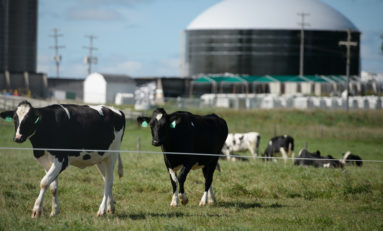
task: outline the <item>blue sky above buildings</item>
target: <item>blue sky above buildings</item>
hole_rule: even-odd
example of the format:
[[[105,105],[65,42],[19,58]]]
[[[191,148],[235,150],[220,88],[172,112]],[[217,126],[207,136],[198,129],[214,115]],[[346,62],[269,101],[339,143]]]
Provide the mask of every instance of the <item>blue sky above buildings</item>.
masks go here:
[[[83,59],[89,52],[82,47],[89,45],[89,40],[85,35],[96,35],[94,45],[99,49],[93,53],[98,57],[98,63],[91,70],[106,73],[128,74],[134,77],[149,76],[179,76],[180,34],[192,20],[209,7],[221,1],[218,0],[65,0],[39,0],[38,51],[38,71],[48,73],[48,77],[54,77],[56,72],[54,60],[53,61],[54,51],[48,47],[53,46],[52,29],[57,27],[63,35],[59,40],[59,44],[66,47],[59,51],[63,58],[60,68],[60,76],[69,77],[84,78],[87,74],[87,67]],[[380,49],[383,32],[383,0],[321,0],[339,11],[353,22],[362,33],[361,38],[361,69],[365,71],[383,73],[383,56]]]

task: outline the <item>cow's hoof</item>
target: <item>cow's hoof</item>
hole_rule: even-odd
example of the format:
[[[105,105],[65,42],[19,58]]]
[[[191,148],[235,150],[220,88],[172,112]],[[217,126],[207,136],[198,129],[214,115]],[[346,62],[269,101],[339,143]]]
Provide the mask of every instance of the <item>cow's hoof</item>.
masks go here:
[[[208,204],[211,205],[215,204],[216,201],[210,200],[209,199]]]
[[[186,195],[187,194],[182,194],[180,193],[179,195],[179,199],[182,205],[186,205],[188,203],[188,199]]]
[[[50,214],[50,217],[53,217],[59,215],[59,214],[58,210],[56,213],[56,211],[52,211]]]
[[[188,198],[184,199],[181,199],[180,201],[182,205],[186,205],[188,202]]]
[[[178,203],[174,202],[171,202],[170,206],[173,207],[178,207]]]
[[[201,201],[199,204],[199,206],[205,206],[206,204],[206,202]]]
[[[31,217],[33,218],[37,218],[41,216],[42,211],[38,209],[33,209]]]
[[[101,217],[106,215],[105,211],[98,211],[97,216],[97,217]]]
[[[107,213],[112,214],[116,213],[115,212],[115,209],[113,208],[114,209],[109,209],[108,208]]]

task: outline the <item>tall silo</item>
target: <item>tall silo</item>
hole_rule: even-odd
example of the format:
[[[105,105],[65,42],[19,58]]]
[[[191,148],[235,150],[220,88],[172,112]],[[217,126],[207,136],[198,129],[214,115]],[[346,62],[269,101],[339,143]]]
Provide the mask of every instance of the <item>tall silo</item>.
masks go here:
[[[339,45],[339,41],[347,39],[347,30],[351,30],[352,40],[359,44],[351,49],[351,61],[350,74],[358,75],[360,71],[360,33],[355,25],[338,11],[319,0],[225,0],[207,9],[190,23],[186,30],[186,64],[188,75],[228,73],[254,75],[298,75],[300,67],[301,21],[300,13],[308,14],[305,18],[305,23],[309,24],[304,27],[304,75],[344,75],[346,71],[346,55],[345,48]]]
[[[8,71],[12,73],[16,73],[27,72],[34,73],[36,72],[37,58],[37,31],[38,9],[38,0],[0,0],[0,72]]]

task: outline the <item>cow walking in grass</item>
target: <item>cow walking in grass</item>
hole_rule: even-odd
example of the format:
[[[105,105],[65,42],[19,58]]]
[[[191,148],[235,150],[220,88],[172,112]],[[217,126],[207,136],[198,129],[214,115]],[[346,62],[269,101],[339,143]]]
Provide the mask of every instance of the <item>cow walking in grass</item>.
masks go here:
[[[285,164],[287,163],[288,155],[292,154],[291,155],[293,164],[294,162],[294,140],[291,136],[287,135],[282,135],[284,136],[278,136],[271,138],[265,151],[264,152],[263,157],[264,155],[267,159],[272,160],[270,159],[276,155],[274,154],[281,153]]]
[[[13,118],[15,127],[14,142],[21,143],[29,139],[32,145],[34,156],[37,160],[44,168],[46,172],[40,183],[40,192],[38,197],[35,202],[32,213],[33,218],[40,216],[42,212],[44,195],[49,186],[53,196],[51,216],[57,215],[60,212],[58,198],[58,177],[61,172],[71,165],[81,168],[96,165],[101,173],[105,183],[104,188],[104,195],[97,214],[99,216],[114,212],[114,202],[112,194],[113,178],[113,173],[115,164],[118,160],[118,173],[120,177],[123,175],[123,168],[119,151],[124,132],[125,124],[125,117],[123,113],[113,108],[102,106],[57,105],[52,105],[41,108],[34,108],[28,101],[23,101],[17,107],[15,111],[7,111],[0,113],[0,116],[5,119]],[[115,152],[105,152],[99,150],[112,150]],[[65,151],[61,149],[72,149],[72,151]]]
[[[173,195],[170,206],[177,207],[180,201],[184,206],[188,203],[188,199],[184,190],[184,184],[189,171],[201,168],[205,179],[205,188],[204,193],[199,204],[201,206],[214,203],[215,199],[212,186],[213,176],[218,163],[218,156],[202,155],[205,154],[220,154],[228,133],[228,129],[226,121],[214,114],[202,116],[183,111],[178,111],[168,115],[165,110],[160,108],[153,111],[152,117],[137,117],[138,124],[144,127],[150,126],[152,135],[152,145],[161,147],[164,154],[164,161],[169,173],[171,182],[173,189]],[[177,152],[185,154],[172,154],[168,152]],[[191,155],[191,153],[200,153],[197,155]],[[179,184],[179,194],[176,192]],[[181,172],[177,175],[178,169]]]
[[[237,159],[234,157],[229,156],[234,152],[243,151],[249,151],[252,155],[252,156],[256,158],[259,152],[260,137],[259,133],[255,132],[250,132],[246,133],[229,133],[222,149],[222,152],[227,156],[225,157],[229,160],[235,161]]]

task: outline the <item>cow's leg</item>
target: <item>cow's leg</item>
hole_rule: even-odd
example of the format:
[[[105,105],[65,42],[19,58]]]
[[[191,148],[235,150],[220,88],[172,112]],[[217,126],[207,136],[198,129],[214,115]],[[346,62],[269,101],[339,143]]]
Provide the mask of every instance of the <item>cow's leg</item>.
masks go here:
[[[230,151],[228,147],[226,146],[224,146],[222,150],[222,153],[225,154],[227,160],[229,161],[230,159]]]
[[[211,187],[213,179],[214,170],[215,170],[216,163],[215,161],[211,161],[213,162],[206,166],[202,169],[204,175],[205,181],[205,190],[203,195],[199,204],[201,206],[205,206],[208,202],[208,196],[209,198],[208,192]],[[212,201],[211,199],[210,204],[214,203],[213,199]],[[211,191],[212,193],[212,188]]]
[[[184,191],[184,184],[186,180],[186,178],[191,169],[191,166],[185,165],[181,170],[179,175],[178,178],[179,183],[180,187],[179,192],[179,198],[182,205],[186,205],[188,203],[188,199],[185,192]]]
[[[96,216],[102,216],[106,214],[106,210],[109,213],[113,214],[115,209],[114,206],[114,202],[112,192],[113,183],[114,177],[113,172],[116,161],[115,155],[111,155],[99,163],[97,165],[101,173],[105,172],[104,173],[104,195],[98,211]]]
[[[179,206],[178,205],[178,195],[177,191],[178,179],[176,174],[173,170],[169,168],[169,170],[170,178],[173,190],[173,194],[171,204],[170,202],[170,206],[175,207]]]
[[[54,216],[59,214],[60,210],[58,198],[58,178],[56,178],[50,185],[50,190],[52,194],[52,208],[50,216]]]
[[[284,148],[282,146],[280,149],[280,153],[281,153],[284,160],[285,165],[287,162],[288,157]]]
[[[292,143],[290,142],[288,146],[288,155],[291,155],[292,161],[294,164],[295,155],[294,151],[292,149]]]
[[[293,164],[295,161],[295,155],[294,151],[292,151],[291,155],[292,159]]]
[[[208,204],[214,204],[216,201],[215,196],[214,194],[212,185],[211,185],[208,191]]]
[[[259,149],[260,141],[260,136],[258,136],[257,139],[255,146],[255,149],[256,157],[259,153]]]
[[[254,145],[253,145],[249,142],[247,142],[247,147],[251,154],[254,158],[255,161],[257,157],[257,153],[255,148]]]
[[[40,216],[42,211],[43,205],[44,196],[46,191],[48,187],[52,182],[56,180],[63,167],[64,160],[65,158],[60,161],[56,158],[54,158],[53,162],[50,167],[46,174],[42,179],[40,183],[40,192],[38,197],[35,202],[32,213],[32,218],[35,218]],[[57,189],[56,187],[56,191],[57,193]]]

